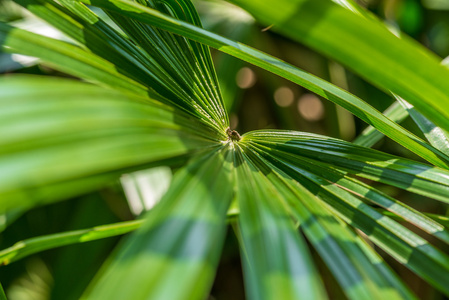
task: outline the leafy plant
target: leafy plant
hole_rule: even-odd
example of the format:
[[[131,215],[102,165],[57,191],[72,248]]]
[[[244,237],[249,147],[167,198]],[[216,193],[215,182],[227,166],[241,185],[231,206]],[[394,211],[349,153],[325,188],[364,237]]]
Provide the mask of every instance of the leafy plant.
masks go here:
[[[413,299],[417,298],[375,250],[381,249],[444,294],[449,295],[449,258],[444,249],[432,244],[417,231],[448,245],[447,219],[418,211],[366,183],[364,179],[383,183],[449,204],[449,160],[445,133],[449,128],[449,70],[431,53],[407,37],[397,37],[373,16],[350,1],[302,0],[281,0],[275,10],[269,1],[233,0],[272,29],[339,61],[382,89],[395,94],[409,110],[414,106],[413,114],[433,142],[433,146],[403,128],[359,98],[332,84],[268,54],[202,29],[199,17],[192,3],[186,0],[81,0],[14,0],[71,38],[71,42],[60,41],[23,30],[6,23],[0,23],[0,42],[2,51],[37,57],[53,68],[87,81],[22,75],[3,76],[0,82],[0,126],[2,130],[0,153],[0,179],[1,211],[5,220],[12,220],[32,208],[94,191],[117,179],[122,174],[162,165],[178,168],[170,186],[160,203],[144,215],[144,219],[34,238],[20,242],[0,252],[0,263],[7,265],[33,253],[60,246],[85,242],[137,230],[123,240],[84,293],[82,299],[204,299],[211,288],[229,222],[239,241],[248,299],[325,299],[327,294],[311,254],[311,247],[317,252],[349,299]],[[373,145],[382,135],[373,130],[363,135],[363,146],[320,135],[284,130],[259,130],[240,135],[230,127],[208,46],[239,58],[298,84],[343,107],[379,131],[428,161],[431,165],[395,156],[365,147]],[[99,17],[84,4],[102,8],[110,18],[110,23]]]

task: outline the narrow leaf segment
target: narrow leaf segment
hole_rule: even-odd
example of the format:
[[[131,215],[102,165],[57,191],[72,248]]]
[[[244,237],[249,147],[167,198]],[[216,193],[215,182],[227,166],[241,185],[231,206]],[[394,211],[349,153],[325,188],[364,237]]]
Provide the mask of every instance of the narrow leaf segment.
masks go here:
[[[103,60],[105,65],[114,65],[117,73],[142,85],[150,97],[175,106],[209,123],[213,127],[222,132],[229,126],[227,115],[219,88],[209,49],[204,45],[130,19],[124,18],[112,12],[110,16],[127,35],[126,39],[119,33],[82,4],[69,0],[56,1],[46,0],[17,0],[16,2],[25,7],[71,37],[82,47],[94,53],[86,52],[85,56]],[[200,27],[201,23],[195,9],[189,1],[140,1],[140,4],[160,10],[169,15]],[[57,48],[52,54],[35,44],[26,54],[41,57],[47,62],[69,73],[101,83],[110,78],[95,74],[99,65],[91,67],[89,72],[80,72],[79,67],[75,67],[68,61],[61,60],[55,61],[54,54],[61,54]],[[9,51],[26,51],[21,47],[10,47],[19,41],[6,30],[4,48]],[[32,43],[41,37],[24,32],[23,42]],[[60,43],[59,48],[63,51],[66,47],[79,52],[83,51],[65,43]],[[120,85],[105,83],[114,89]],[[83,56],[78,55],[76,59],[80,60]]]
[[[448,243],[449,233],[443,226],[412,209],[355,180],[346,177],[345,172],[335,171],[335,165],[344,170],[359,170],[355,174],[362,176],[369,173],[372,177],[376,172],[371,167],[380,163],[385,174],[376,174],[376,180],[412,190],[414,192],[428,195],[432,193],[435,199],[447,202],[447,186],[449,177],[446,170],[434,168],[410,161],[391,157],[390,159],[380,158],[376,159],[377,155],[386,155],[370,149],[355,146],[345,142],[313,135],[292,132],[260,131],[244,135],[241,142],[270,161],[329,206],[332,211],[346,222],[364,232],[373,242],[424,279],[448,295],[447,277],[449,257],[418,235],[375,210],[370,204],[375,203],[403,217],[429,233]],[[314,157],[307,155],[309,151],[315,152]],[[327,159],[328,155],[333,156],[332,162]],[[430,191],[440,187],[440,191]],[[416,182],[406,179],[415,178]],[[361,168],[355,167],[359,162]],[[342,160],[341,165],[336,161]]]
[[[378,19],[354,5],[340,5],[344,1],[314,0],[282,0],[276,3],[284,9],[273,10],[270,2],[254,0],[231,0],[235,3],[254,15],[258,20],[267,25],[273,25],[272,29],[296,41],[303,43],[327,56],[340,62],[385,91],[394,93],[411,103],[420,112],[439,126],[449,131],[449,86],[446,81],[449,76],[449,69],[440,64],[440,59],[433,53],[407,36],[397,37],[383,24]]]
[[[142,221],[138,220],[139,221],[131,221],[99,226],[87,229],[73,231],[33,238],[18,242],[11,247],[5,249],[0,252],[0,265],[7,265],[30,255],[53,248],[96,240],[105,238],[124,234],[135,230],[141,226]]]
[[[47,202],[72,196],[94,190],[117,178],[124,172],[152,164],[166,164],[169,158],[173,164],[184,156],[219,146],[225,133],[219,133],[200,121],[182,112],[146,98],[124,94],[83,83],[58,79],[31,77],[10,77],[0,80],[0,126],[2,130],[2,137],[0,141],[0,212],[16,208],[24,208]]]
[[[243,142],[241,145],[249,155],[276,188],[281,198],[278,198],[278,205],[287,205],[287,211],[298,220],[300,227],[310,242],[316,249],[338,282],[349,299],[372,299],[373,295],[376,297],[392,299],[415,299],[415,297],[379,256],[368,246],[347,226],[327,209],[321,199],[314,195],[300,184],[277,167],[283,165],[274,157],[266,153],[262,156],[252,147]],[[273,164],[265,159],[266,156]]]
[[[170,17],[156,10],[125,0],[81,0],[87,4],[97,6],[144,23],[155,26],[200,42],[253,64],[274,73],[302,86],[319,95],[341,106],[394,140],[437,166],[449,168],[449,157],[387,118],[371,106],[359,98],[325,81],[274,57],[240,43],[235,42],[185,22]],[[295,2],[291,4],[285,3],[285,12],[295,8]],[[334,36],[329,36],[328,31],[321,31],[330,39],[335,40]],[[449,123],[445,125],[449,128]]]
[[[194,160],[175,174],[171,187],[160,203],[146,215],[145,224],[122,244],[118,252],[100,275],[96,283],[84,299],[196,299],[200,300],[205,299],[213,281],[226,230],[226,213],[232,198],[231,172],[232,168],[232,153],[225,145],[224,148]],[[172,282],[177,282],[175,287]]]
[[[236,195],[240,209],[239,224],[242,240],[242,253],[248,298],[253,300],[260,299],[326,299],[325,293],[318,275],[313,265],[304,240],[295,232],[293,224],[284,208],[277,200],[281,199],[281,196],[261,172],[242,151],[237,149],[235,158],[237,166],[235,170],[237,186]]]

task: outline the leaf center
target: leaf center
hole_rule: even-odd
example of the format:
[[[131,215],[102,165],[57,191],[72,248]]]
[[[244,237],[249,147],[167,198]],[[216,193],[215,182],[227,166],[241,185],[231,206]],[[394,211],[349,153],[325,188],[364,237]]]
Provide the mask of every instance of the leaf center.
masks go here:
[[[234,141],[238,141],[242,138],[241,137],[237,131],[233,130],[232,130],[228,127],[226,131],[227,135],[228,135],[228,139]]]

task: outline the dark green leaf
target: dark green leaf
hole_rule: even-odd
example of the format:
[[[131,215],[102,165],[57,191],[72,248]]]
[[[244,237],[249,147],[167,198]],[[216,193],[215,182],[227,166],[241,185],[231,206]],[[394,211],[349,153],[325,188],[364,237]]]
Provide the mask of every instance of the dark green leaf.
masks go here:
[[[7,300],[7,299],[2,286],[0,282],[0,300]]]
[[[284,164],[287,168],[291,176],[304,186],[322,199],[332,207],[335,213],[341,217],[344,221],[361,230],[375,243],[400,262],[430,283],[445,293],[449,295],[449,289],[445,275],[449,270],[449,257],[445,254],[431,245],[425,240],[409,230],[383,215],[360,200],[357,196],[352,194],[347,190],[322,177],[322,170],[318,169],[311,172],[303,169],[300,162],[296,160],[296,164]],[[263,133],[242,137],[245,143],[250,139],[260,139]],[[278,157],[282,160],[286,157],[281,154],[277,153],[266,148],[262,150],[269,152],[273,157]],[[272,132],[272,145],[276,139],[279,144],[282,138],[278,139],[274,138],[274,135],[282,136],[282,134]],[[327,149],[331,148],[331,143],[327,143]],[[312,148],[310,143],[308,148]],[[308,140],[312,139],[309,135]],[[255,138],[254,135],[259,136]]]
[[[449,86],[446,81],[449,76],[449,69],[441,65],[438,57],[411,39],[405,36],[397,37],[381,22],[353,5],[352,10],[327,0],[283,0],[275,4],[284,9],[273,10],[270,2],[262,2],[255,0],[231,0],[252,14],[265,25],[273,25],[272,30],[279,32],[297,41],[301,42],[350,68],[368,80],[386,91],[391,91],[411,103],[424,115],[431,121],[449,131]]]
[[[265,161],[267,177],[276,187],[290,206],[291,214],[298,219],[300,227],[321,256],[343,289],[349,299],[372,299],[373,297],[393,299],[414,299],[415,297],[379,256],[347,227],[344,223],[336,218],[323,204],[321,200],[280,170],[285,163],[266,153],[262,153],[274,164],[269,163],[263,158],[257,154],[259,160]],[[253,151],[249,146],[249,151]]]
[[[279,151],[298,156],[299,160],[306,158],[318,165],[324,165],[333,169],[337,168],[362,177],[382,182],[448,203],[449,203],[449,171],[401,158],[368,148],[363,147],[340,140],[318,135],[291,131],[272,131],[254,131],[243,136],[243,141],[255,142],[270,151]]]
[[[364,101],[349,93],[327,82],[301,70],[278,59],[240,43],[235,42],[187,23],[174,19],[155,10],[143,6],[136,3],[123,0],[81,0],[82,2],[99,7],[184,36],[212,47],[263,68],[294,82],[343,107],[397,142],[416,153],[437,166],[449,167],[449,157],[426,143],[387,118]],[[290,13],[295,7],[295,3],[288,3],[289,0],[283,0],[284,7],[281,14]],[[325,31],[319,31],[325,36],[343,45],[347,45]],[[267,8],[272,6],[267,2],[260,8]],[[445,71],[449,74],[449,70]],[[449,128],[449,121],[447,127]]]
[[[239,226],[243,243],[244,270],[248,299],[326,299],[321,282],[311,261],[310,255],[303,240],[295,231],[293,224],[283,206],[282,197],[270,182],[245,154],[236,149],[236,170],[235,168],[237,187],[236,196],[240,207]]]
[[[385,136],[385,135],[372,126],[368,126],[353,142],[355,144],[366,147],[372,147]],[[391,106],[384,111],[384,115],[391,120],[396,123],[400,123],[410,115],[407,110],[401,106],[399,102],[394,102]]]

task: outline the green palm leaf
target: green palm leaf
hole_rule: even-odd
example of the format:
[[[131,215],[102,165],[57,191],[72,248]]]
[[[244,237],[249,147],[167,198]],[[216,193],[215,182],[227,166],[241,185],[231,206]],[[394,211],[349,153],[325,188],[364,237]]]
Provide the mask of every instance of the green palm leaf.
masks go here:
[[[273,25],[273,29],[293,39],[304,43],[329,57],[341,62],[368,80],[386,91],[390,91],[405,99],[415,106],[421,113],[444,129],[449,130],[449,113],[446,108],[449,104],[449,88],[445,82],[449,75],[449,70],[439,64],[439,59],[433,54],[407,37],[398,38],[376,19],[369,17],[359,11],[356,13],[331,1],[325,0],[286,0],[276,3],[285,9],[273,11],[270,2],[231,0],[247,10],[267,25]]]
[[[449,245],[448,220],[444,216],[425,214],[364,183],[356,177],[377,181],[449,204],[449,158],[445,153],[444,139],[437,139],[433,147],[395,123],[407,116],[404,110],[394,109],[384,115],[356,96],[267,54],[204,30],[194,7],[189,0],[82,0],[14,0],[73,39],[69,44],[0,23],[0,46],[2,51],[34,56],[59,70],[101,86],[69,80],[31,76],[14,76],[0,80],[0,199],[0,218],[7,216],[2,228],[13,219],[33,207],[93,191],[113,182],[123,173],[162,165],[174,167],[174,180],[160,202],[140,220],[60,233],[22,241],[0,252],[0,264],[7,264],[44,250],[138,230],[123,240],[104,265],[85,293],[82,299],[206,299],[213,282],[228,222],[232,224],[239,240],[248,299],[326,299],[326,293],[308,246],[313,247],[349,299],[413,299],[417,298],[365,239],[371,242],[430,284],[449,296],[449,256],[426,239],[435,238]],[[274,10],[268,2],[234,0],[279,32],[302,42],[351,67],[377,85],[410,101],[425,116],[444,130],[449,129],[445,107],[449,102],[445,80],[449,73],[433,56],[406,38],[393,36],[375,17],[359,8],[353,1],[297,0],[281,0],[282,10]],[[208,45],[290,80],[345,108],[378,130],[432,163],[435,167],[328,137],[291,131],[253,131],[242,136],[231,130]],[[102,20],[81,2],[104,8],[111,21]],[[356,142],[370,146],[381,137],[372,130]]]
[[[276,167],[279,163],[270,164],[257,154],[252,155],[253,159],[262,160],[265,165],[265,171],[268,178],[276,187],[288,203],[290,213],[298,219],[300,227],[310,242],[317,250],[343,289],[349,299],[371,299],[375,294],[379,297],[387,297],[393,299],[410,299],[414,298],[413,294],[403,285],[397,277],[374,252],[360,241],[358,237],[346,228],[341,221],[334,218],[329,210],[324,207],[321,200],[313,195],[306,189]],[[362,250],[358,244],[362,244]],[[278,170],[274,174],[273,170]]]
[[[326,165],[332,168],[337,167],[352,174],[382,182],[448,203],[449,174],[447,170],[429,166],[424,164],[396,157],[382,152],[352,144],[344,141],[317,135],[297,132],[279,131],[254,131],[244,136],[244,140],[256,143],[271,151],[297,156],[299,160],[307,158],[319,165]]]
[[[97,188],[116,178],[127,169],[131,169],[145,164],[149,164],[193,153],[198,150],[216,146],[221,137],[221,133],[216,133],[204,124],[178,111],[145,98],[126,95],[85,84],[62,80],[23,77],[19,78],[3,78],[0,83],[1,94],[0,99],[0,125],[4,131],[0,144],[0,167],[2,171],[0,177],[1,211],[19,207],[35,205],[53,193],[54,198],[71,196]]]
[[[384,134],[380,132],[372,126],[368,126],[353,142],[355,144],[366,147],[372,147],[384,137]],[[386,109],[383,114],[394,122],[396,123],[400,123],[406,119],[409,115],[408,111],[398,102],[394,102],[391,106]],[[437,148],[441,151],[442,149]]]
[[[444,153],[449,155],[449,133],[445,130],[437,126],[431,121],[425,117],[420,113],[410,104],[403,99],[399,97],[397,97],[398,102],[401,104],[418,126],[425,136],[430,143],[432,145]]]
[[[38,16],[43,17],[56,27],[102,58],[117,66],[119,72],[146,86],[150,96],[175,105],[208,121],[215,120],[210,124],[224,131],[228,126],[228,121],[221,97],[210,55],[209,49],[202,45],[140,23],[114,16],[114,20],[127,33],[131,40],[127,40],[80,3],[69,1],[60,1],[66,7],[61,7],[53,1],[37,0],[19,0],[18,3],[34,12]],[[195,10],[186,3],[173,2],[167,6],[166,13],[174,12],[174,16],[195,24],[201,26]],[[112,42],[106,41],[112,37]]]
[[[444,275],[447,271],[449,257],[432,246],[425,240],[391,220],[384,217],[378,212],[361,201],[358,197],[365,195],[370,200],[391,209],[397,202],[356,181],[344,179],[345,173],[332,172],[334,167],[321,168],[328,163],[327,155],[334,157],[331,165],[346,168],[352,164],[345,159],[350,160],[352,156],[357,157],[363,150],[365,160],[372,164],[375,159],[368,159],[370,151],[374,156],[377,151],[365,148],[359,148],[355,151],[347,151],[343,150],[345,142],[327,138],[321,138],[315,135],[277,131],[268,132],[259,131],[243,135],[242,142],[249,147],[253,147],[258,151],[273,158],[276,166],[281,166],[283,170],[331,206],[335,212],[347,222],[366,233],[368,237],[399,261],[443,291],[447,293]],[[447,242],[449,236],[443,226],[429,219],[404,205],[392,209],[404,216],[425,230]],[[426,189],[432,189],[434,179],[439,176],[442,185],[447,181],[446,171],[435,168],[422,184],[416,183],[417,189],[412,188],[414,192],[427,194]],[[397,182],[401,181],[401,175],[396,171],[408,172],[404,164],[409,164],[404,161],[395,166],[396,162],[392,163]],[[315,151],[314,160],[304,158],[312,158],[306,152]],[[416,178],[422,175],[417,175],[419,167],[412,169]],[[389,170],[389,164],[383,163],[383,171]],[[393,159],[381,159],[382,163]],[[362,173],[369,168],[368,164],[362,171]],[[444,202],[441,196],[433,195]],[[394,184],[394,180],[390,180],[389,184]],[[383,181],[379,176],[376,180]],[[445,195],[443,189],[440,195]],[[408,185],[413,187],[415,182]],[[343,155],[338,155],[339,150]],[[341,164],[336,161],[341,160]]]
[[[2,285],[0,283],[0,300],[7,300],[6,296],[3,289]]]
[[[240,43],[232,41],[187,23],[174,19],[155,10],[148,8],[137,3],[124,0],[85,0],[84,3],[97,6],[122,15],[187,37],[205,44],[258,66],[294,82],[343,107],[397,142],[421,156],[433,164],[443,167],[447,167],[449,159],[446,155],[426,143],[387,118],[364,101],[353,95],[321,79],[303,71],[278,59]],[[288,7],[294,7],[290,4],[284,4]]]
[[[121,74],[115,69],[114,65],[89,52],[71,44],[35,34],[27,31],[12,27],[6,24],[0,23],[0,33],[1,49],[5,52],[15,53],[37,57],[41,58],[55,68],[98,83],[115,88],[122,91],[139,95],[146,95],[148,91],[144,86]]]
[[[295,231],[293,225],[286,212],[282,207],[282,202],[275,203],[275,200],[283,198],[251,161],[237,149],[235,158],[237,166],[235,171],[237,183],[236,196],[240,207],[239,226],[243,243],[243,250],[245,279],[247,283],[247,293],[249,299],[301,299],[325,299],[324,291],[315,269],[311,263],[311,259],[304,242]]]
[[[15,261],[22,259],[27,256],[46,250],[67,245],[86,242],[123,234],[133,231],[140,227],[143,221],[139,220],[99,226],[82,230],[73,231],[33,238],[18,242],[9,248],[0,251],[0,265],[6,265]]]
[[[142,299],[204,299],[213,280],[226,229],[226,213],[232,197],[232,187],[231,183],[232,153],[226,147],[194,160],[175,174],[172,185],[160,204],[148,214],[144,225],[124,243],[117,254],[101,275],[96,284],[85,299],[121,299],[125,298]],[[180,274],[188,275],[179,281]],[[179,283],[173,286],[174,279]]]

